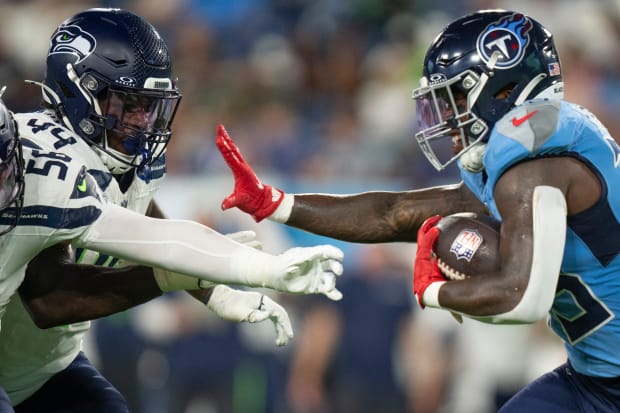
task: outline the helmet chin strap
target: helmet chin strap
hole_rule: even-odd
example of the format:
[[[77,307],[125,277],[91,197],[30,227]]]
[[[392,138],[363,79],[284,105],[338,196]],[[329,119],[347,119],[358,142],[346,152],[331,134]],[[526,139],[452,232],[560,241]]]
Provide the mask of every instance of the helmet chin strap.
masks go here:
[[[135,169],[138,177],[148,183],[152,177],[152,173],[150,165],[148,163],[148,153],[138,155],[139,159],[141,160],[138,166],[131,165],[134,160],[134,155],[128,155],[112,148],[107,143],[107,133],[104,139],[106,151],[97,146],[92,146],[104,164],[113,175],[118,175],[123,174]]]

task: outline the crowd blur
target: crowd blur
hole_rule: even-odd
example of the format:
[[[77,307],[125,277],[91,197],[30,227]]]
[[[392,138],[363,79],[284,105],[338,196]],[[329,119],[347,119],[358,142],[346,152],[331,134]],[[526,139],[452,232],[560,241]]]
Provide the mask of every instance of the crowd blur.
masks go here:
[[[237,211],[220,212],[219,203],[232,187],[232,180],[214,145],[215,126],[223,122],[261,178],[290,192],[327,192],[348,193],[376,189],[410,189],[456,181],[457,170],[435,173],[414,142],[415,106],[410,97],[420,75],[422,58],[429,42],[448,21],[479,8],[512,8],[516,3],[498,0],[178,0],[41,1],[5,0],[0,2],[0,82],[9,86],[3,98],[14,111],[28,111],[38,107],[41,91],[23,80],[42,80],[49,37],[56,26],[73,13],[89,7],[123,7],[141,15],[155,25],[169,45],[183,98],[173,126],[174,136],[168,150],[168,181],[157,198],[168,216],[199,220],[223,232],[249,228],[256,230],[266,249],[274,253],[290,246],[334,242],[267,222],[257,224]],[[288,308],[297,335],[287,348],[275,349],[270,325],[234,325],[212,316],[203,306],[177,293],[97,322],[85,348],[105,374],[125,395],[136,413],[324,413],[335,412],[490,413],[524,383],[563,360],[563,349],[542,324],[524,327],[487,326],[467,321],[461,325],[442,312],[419,311],[410,294],[410,274],[415,245],[404,244],[364,246],[336,243],[346,251],[345,272],[340,281],[345,300],[334,304],[323,297],[272,296]],[[554,33],[562,61],[567,100],[583,104],[594,112],[616,137],[620,137],[620,42],[620,4],[614,0],[522,0],[518,9],[536,18]]]

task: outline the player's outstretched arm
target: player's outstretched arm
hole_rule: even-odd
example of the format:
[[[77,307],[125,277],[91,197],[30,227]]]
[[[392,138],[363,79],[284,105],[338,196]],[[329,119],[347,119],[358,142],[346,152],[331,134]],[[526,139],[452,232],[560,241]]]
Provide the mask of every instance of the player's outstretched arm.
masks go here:
[[[198,300],[206,304],[208,308],[220,317],[228,321],[256,323],[268,320],[273,323],[276,333],[276,346],[285,346],[289,340],[293,338],[293,329],[287,312],[283,307],[266,295],[257,292],[236,290],[223,285],[216,285],[203,281],[197,284],[206,288],[188,290],[187,292]],[[155,276],[158,284],[162,290],[171,289],[183,289],[187,285],[191,286],[197,279],[180,274],[158,271]],[[256,233],[252,231],[240,231],[233,233],[228,233],[225,237],[255,249],[262,249],[262,243],[256,239]],[[150,217],[164,219],[165,215],[155,201],[151,201],[146,214]]]
[[[283,292],[297,294],[323,294],[332,299],[337,300],[343,297],[336,287],[336,277],[342,274],[343,253],[339,248],[329,245],[290,249],[279,255],[267,254],[234,241],[208,227],[192,221],[149,218],[115,205],[104,204],[101,215],[74,243],[83,247],[141,264],[153,267],[160,271],[177,272],[220,284],[235,284],[271,288]]]
[[[140,266],[131,266],[117,269],[99,266],[73,263],[67,244],[58,244],[43,251],[28,264],[25,278],[19,289],[21,299],[36,325],[41,328],[47,328],[95,319],[119,312],[148,301],[161,295],[162,291],[154,280],[152,268]]]
[[[178,274],[164,282],[154,277],[152,268],[141,266],[130,266],[122,268],[114,268],[74,263],[68,245],[58,244],[43,251],[29,263],[25,279],[19,290],[22,301],[37,326],[41,328],[47,328],[95,319],[123,311],[159,296],[164,292],[187,288],[191,288],[190,294],[203,303],[216,314],[228,321],[256,323],[268,320],[272,322],[276,331],[276,345],[281,346],[286,345],[293,336],[293,330],[286,310],[275,301],[261,293],[235,290],[225,286],[201,284],[198,279]],[[243,231],[226,235],[230,238],[253,247],[259,246],[252,231]]]
[[[216,145],[233,174],[235,182],[233,192],[224,199],[221,206],[224,210],[234,207],[252,215],[257,221],[266,218],[321,235],[352,242],[370,243],[404,241],[415,242],[418,229],[426,218],[434,214],[447,215],[461,211],[485,213],[486,209],[463,184],[428,188],[414,191],[398,192],[377,191],[346,195],[324,194],[287,194],[282,190],[263,183],[243,157],[240,150],[221,124],[217,129]]]

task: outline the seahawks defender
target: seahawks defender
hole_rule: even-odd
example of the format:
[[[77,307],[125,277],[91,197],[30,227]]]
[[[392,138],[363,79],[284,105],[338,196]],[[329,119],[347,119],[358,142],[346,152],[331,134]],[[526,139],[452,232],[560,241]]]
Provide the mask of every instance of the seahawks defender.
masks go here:
[[[97,206],[101,201],[96,185],[89,187],[89,179],[80,168],[73,192],[49,185],[55,181],[37,178],[48,174],[43,169],[37,170],[32,163],[25,164],[28,171],[25,175],[21,144],[17,137],[14,120],[4,104],[0,99],[0,198],[2,233],[0,238],[5,254],[1,258],[3,270],[16,272],[0,277],[0,298],[3,304],[0,311],[4,311],[5,304],[23,277],[23,269],[29,257],[45,245],[51,245],[58,240],[71,240],[72,234],[78,235],[85,230],[82,226],[106,210]],[[279,343],[284,344],[292,334],[285,310],[267,297],[261,297],[259,293],[237,291],[218,285],[211,293],[207,305],[220,316],[230,320],[257,322],[270,317],[276,326]],[[112,277],[118,288],[111,291],[121,299],[128,299],[133,303],[143,302],[147,298],[161,294],[161,290],[148,287],[149,278],[153,280],[153,269],[138,267],[126,271],[108,272],[105,278]],[[53,276],[68,280],[66,272],[71,270],[74,279],[57,305],[70,306],[74,314],[84,310],[85,306],[76,301],[78,288],[83,288],[87,292],[93,287],[83,284],[91,280],[103,284],[92,276],[103,275],[97,269],[79,265],[64,265],[58,267]],[[32,345],[41,344],[36,336],[27,341],[13,335],[12,326],[16,326],[9,322],[2,325],[8,328],[3,337],[18,341],[13,343],[22,355]],[[0,412],[13,412],[7,395],[0,386]],[[61,161],[50,164],[57,168],[58,174],[75,178],[75,173]],[[47,199],[57,201],[67,198],[63,207],[43,204],[32,205],[32,199],[43,200]],[[8,356],[2,363],[3,371],[11,371],[11,360]],[[52,307],[57,322],[67,322],[67,316],[59,317],[59,312]],[[92,403],[91,392],[81,391],[80,395]],[[28,315],[24,312],[20,322],[33,324]],[[42,283],[37,283],[35,292],[38,300]],[[25,149],[26,159],[33,160],[31,150]],[[252,242],[249,237],[236,238],[243,242]],[[26,364],[19,367],[28,371],[28,357],[25,357]],[[88,293],[86,299],[96,298],[95,294]],[[12,296],[11,304],[18,302],[17,296]],[[34,157],[45,156],[39,150]],[[56,280],[43,280],[48,284],[53,284]],[[60,154],[53,154],[52,160],[57,159]],[[49,308],[42,308],[39,312],[48,312]],[[36,381],[36,377],[28,377],[29,381]],[[82,377],[84,373],[84,362],[81,366]],[[109,294],[110,287],[104,284]],[[48,264],[45,269],[51,271]],[[11,319],[9,310],[7,319]],[[198,283],[192,279],[197,288]],[[24,191],[25,186],[31,189]]]
[[[437,36],[426,53],[420,87],[414,91],[418,122],[417,140],[426,157],[439,170],[457,161],[463,181],[459,184],[402,192],[372,192],[342,196],[323,194],[288,194],[261,184],[224,129],[220,129],[217,144],[235,176],[235,190],[223,201],[223,208],[237,207],[259,219],[267,218],[323,235],[355,242],[418,241],[414,270],[413,289],[421,305],[442,308],[489,323],[531,323],[547,317],[554,332],[564,341],[569,361],[533,382],[503,406],[499,412],[616,412],[620,410],[620,358],[616,349],[620,346],[620,302],[616,297],[620,289],[620,189],[620,148],[602,124],[583,107],[564,101],[560,61],[550,32],[533,19],[520,13],[491,9],[467,15],[452,22]],[[446,282],[430,252],[440,231],[434,225],[441,216],[463,211],[489,213],[502,220],[499,270],[460,281]],[[451,153],[442,153],[446,139],[453,144]],[[274,198],[264,196],[273,190],[280,195]]]
[[[47,247],[71,240],[79,261],[112,266],[123,260],[158,267],[153,272],[160,291],[195,289],[201,285],[195,277],[216,282],[266,287],[292,293],[322,293],[335,300],[342,296],[335,286],[335,277],[341,273],[342,251],[329,245],[309,248],[294,248],[276,257],[243,245],[199,224],[187,221],[148,218],[141,215],[148,211],[158,211],[151,199],[165,173],[164,150],[171,134],[170,127],[180,96],[171,76],[171,69],[166,46],[153,27],[137,15],[117,9],[93,9],[78,14],[64,22],[53,35],[47,61],[47,75],[42,87],[46,109],[40,112],[15,115],[24,150],[26,194],[19,224],[0,240],[5,246],[0,259],[6,279],[13,283],[0,294],[3,309],[24,276],[25,265]],[[41,331],[25,316],[25,307],[36,310],[37,282],[46,278],[37,275],[35,281],[27,280],[23,306],[15,295],[4,319],[0,342],[0,377],[15,403],[28,399],[16,407],[16,411],[69,411],[128,411],[122,399],[80,353],[80,342],[89,324],[73,324],[68,327]],[[290,334],[285,317],[274,303],[259,294],[241,296],[223,286],[217,286],[210,295],[209,306],[220,314],[237,320],[269,317],[279,320],[279,341],[286,341]],[[68,370],[79,372],[89,370],[89,376],[63,375],[60,382],[69,387],[68,381],[78,382],[89,398],[52,399],[59,394],[58,377]],[[50,256],[57,261],[67,261],[46,252],[29,270],[45,271],[46,266],[38,261]],[[15,212],[10,210],[1,217],[0,224],[6,225]],[[88,310],[97,317],[113,311],[108,310]],[[73,321],[84,320],[84,314],[73,314]],[[154,294],[143,294],[143,301]]]

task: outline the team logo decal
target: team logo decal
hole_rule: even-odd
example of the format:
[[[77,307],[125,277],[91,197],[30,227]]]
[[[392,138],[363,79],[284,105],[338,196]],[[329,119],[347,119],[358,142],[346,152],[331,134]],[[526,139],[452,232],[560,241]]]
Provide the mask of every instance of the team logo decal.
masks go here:
[[[483,242],[483,238],[477,231],[469,229],[463,229],[457,236],[452,243],[449,251],[455,254],[458,260],[463,259],[470,261],[482,243]]]
[[[68,53],[76,55],[77,59],[75,63],[79,63],[87,57],[94,51],[96,44],[95,38],[89,33],[84,31],[78,26],[72,25],[61,26],[52,38],[50,48],[49,54],[64,53]]]
[[[506,69],[511,68],[520,63],[524,55],[524,52],[530,40],[529,33],[533,26],[530,20],[522,14],[512,14],[512,15],[504,17],[498,21],[487,26],[478,37],[477,44],[477,49],[484,62],[488,62],[494,52],[500,52],[500,57],[496,63],[496,67],[500,69]]]

